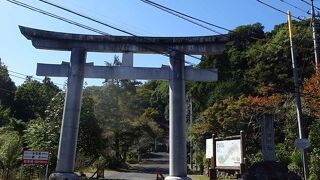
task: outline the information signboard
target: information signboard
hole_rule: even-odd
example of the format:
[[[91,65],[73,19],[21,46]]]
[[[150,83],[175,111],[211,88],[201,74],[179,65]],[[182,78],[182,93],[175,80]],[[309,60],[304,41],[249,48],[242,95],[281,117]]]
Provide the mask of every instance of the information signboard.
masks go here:
[[[219,167],[240,167],[241,159],[241,143],[240,139],[235,139],[237,140],[230,140],[216,141],[216,166]]]
[[[23,156],[23,164],[41,164],[45,165],[48,164],[49,158],[49,152],[43,151],[24,151]]]
[[[206,158],[208,159],[213,157],[213,139],[212,138],[210,139],[206,139]]]

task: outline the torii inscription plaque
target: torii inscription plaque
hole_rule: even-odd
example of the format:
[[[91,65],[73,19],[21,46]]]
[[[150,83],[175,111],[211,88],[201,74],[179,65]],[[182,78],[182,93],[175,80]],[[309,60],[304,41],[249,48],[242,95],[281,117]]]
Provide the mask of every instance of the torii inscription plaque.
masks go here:
[[[190,67],[185,67],[184,53],[196,55],[220,53],[225,49],[225,45],[228,40],[225,36],[175,37],[148,37],[114,36],[88,35],[54,32],[35,29],[24,27],[20,27],[20,31],[27,39],[31,40],[34,48],[54,50],[71,51],[71,56],[70,63],[63,63],[60,65],[42,64],[38,64],[37,69],[37,75],[42,76],[68,77],[67,90],[65,101],[59,146],[56,172],[50,175],[50,179],[78,179],[74,173],[74,169],[79,122],[81,106],[81,101],[84,78],[122,79],[169,80],[170,111],[169,120],[169,176],[165,179],[172,180],[187,179],[186,142],[185,111],[185,80],[198,81],[217,81],[217,74],[215,69],[209,70],[202,70]],[[153,68],[133,67],[133,53],[168,54],[170,58],[170,66],[164,66],[160,68]],[[124,66],[94,66],[93,63],[86,63],[86,52],[101,52],[124,53]]]

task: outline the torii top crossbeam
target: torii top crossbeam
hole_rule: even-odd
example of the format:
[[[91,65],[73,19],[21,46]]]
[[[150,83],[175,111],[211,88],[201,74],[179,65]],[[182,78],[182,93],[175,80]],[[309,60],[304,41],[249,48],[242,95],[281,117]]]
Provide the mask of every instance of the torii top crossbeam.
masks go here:
[[[92,35],[76,34],[56,32],[42,30],[19,26],[21,32],[27,39],[31,40],[35,48],[54,50],[71,51],[74,47],[86,49],[89,52],[113,52],[111,53],[120,52],[145,53],[152,54],[169,53],[172,51],[178,51],[184,54],[190,54],[197,55],[221,53],[225,49],[225,45],[228,41],[228,38],[224,35],[207,36],[185,37],[153,37],[131,36],[118,36]]]

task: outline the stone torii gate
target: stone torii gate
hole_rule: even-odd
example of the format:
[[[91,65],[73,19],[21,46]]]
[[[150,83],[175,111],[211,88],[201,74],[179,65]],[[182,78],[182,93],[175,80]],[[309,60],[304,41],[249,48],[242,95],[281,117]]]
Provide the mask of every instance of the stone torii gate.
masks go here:
[[[184,54],[200,55],[205,54],[220,53],[225,49],[225,45],[228,40],[225,36],[178,37],[148,37],[114,36],[90,35],[75,34],[47,31],[29,28],[20,26],[20,31],[27,39],[31,40],[35,48],[52,50],[71,51],[70,63],[63,62],[61,65],[43,64],[37,64],[37,75],[41,76],[68,77],[67,86],[61,130],[56,171],[55,173],[51,174],[50,179],[78,179],[74,172],[75,159],[80,115],[83,84],[84,78],[122,79],[165,80],[169,80],[170,111],[169,120],[169,175],[165,180],[179,180],[187,179],[186,142],[185,107],[185,80],[194,81],[217,81],[217,73],[215,69],[207,70],[202,70],[190,67],[185,67]],[[164,66],[157,68],[133,67],[133,53],[165,54],[169,54],[170,60],[170,66]],[[100,52],[123,53],[123,66],[96,66],[92,63],[86,63],[86,52]]]

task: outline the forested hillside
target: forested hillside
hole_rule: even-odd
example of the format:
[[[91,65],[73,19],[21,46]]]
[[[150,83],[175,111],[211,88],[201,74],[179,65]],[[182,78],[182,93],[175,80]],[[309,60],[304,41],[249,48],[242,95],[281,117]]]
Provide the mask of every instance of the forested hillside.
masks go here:
[[[247,160],[249,165],[261,159],[260,128],[259,121],[266,112],[274,117],[275,123],[276,152],[278,161],[286,163],[293,172],[301,173],[301,161],[299,151],[293,147],[294,141],[298,136],[291,58],[287,24],[281,24],[277,26],[270,32],[266,32],[260,23],[250,25],[240,26],[233,30],[229,35],[232,40],[223,54],[203,56],[197,68],[218,68],[218,82],[208,83],[187,82],[186,94],[193,99],[193,126],[188,128],[188,140],[192,139],[194,150],[193,158],[199,166],[204,166],[205,139],[210,138],[213,133],[219,136],[238,135],[240,130],[244,130],[247,138]],[[155,144],[167,144],[168,132],[168,103],[169,99],[168,90],[168,82],[162,81],[150,81],[143,83],[131,81],[106,80],[102,86],[85,87],[82,102],[76,164],[79,171],[89,167],[105,166],[109,168],[116,168],[125,167],[130,163],[138,162],[150,151],[155,149]],[[56,161],[60,127],[62,117],[65,91],[58,88],[47,78],[40,82],[27,78],[23,84],[16,87],[10,78],[6,66],[1,64],[0,71],[0,163],[1,174],[4,179],[14,175],[21,170],[22,149],[48,150],[51,154],[49,171],[54,171]],[[320,75],[315,72],[312,36],[309,20],[295,22],[297,57],[300,69],[299,73],[302,90],[303,116],[305,123],[306,134],[312,145],[308,150],[309,164],[311,179],[320,179],[320,137],[316,134],[320,127]],[[39,173],[44,173],[45,169],[38,167],[27,167],[22,170],[36,177]],[[118,61],[113,65],[119,65]]]

